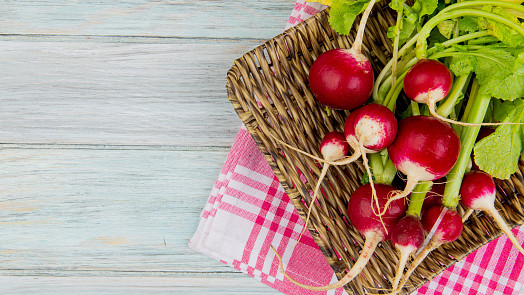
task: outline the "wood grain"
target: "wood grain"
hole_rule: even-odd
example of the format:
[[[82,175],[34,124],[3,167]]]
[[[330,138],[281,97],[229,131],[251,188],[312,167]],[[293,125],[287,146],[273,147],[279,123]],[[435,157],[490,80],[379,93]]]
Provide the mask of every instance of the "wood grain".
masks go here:
[[[199,269],[205,271],[207,259],[195,253],[186,246],[196,228],[202,208],[226,155],[224,151],[212,152],[156,150],[124,150],[116,149],[31,149],[9,148],[0,150],[0,157],[3,169],[0,173],[3,184],[0,192],[3,197],[0,203],[0,224],[2,228],[0,239],[0,273],[5,274],[14,269],[28,269],[52,271],[59,273],[67,271],[88,271],[93,274],[98,270],[117,272],[140,272],[145,271],[168,272],[190,272]],[[211,268],[217,266],[213,261]]]
[[[247,0],[202,0],[198,1],[178,0],[166,0],[152,1],[136,0],[114,1],[83,1],[71,0],[67,1],[36,0],[32,1],[4,1],[0,7],[0,34],[47,35],[60,35],[127,36],[148,36],[198,38],[246,38],[269,39],[283,30],[295,1],[285,0],[276,1],[268,0],[251,1]]]
[[[225,85],[226,73],[237,57],[283,31],[295,0],[234,1],[226,0],[187,1],[183,0],[69,1],[29,0],[25,1],[4,1],[0,7],[0,156],[2,185],[0,189],[0,293],[8,294],[274,294],[278,292],[227,266],[188,248],[188,241],[196,229],[200,214],[241,123],[227,100]]]
[[[98,294],[102,295],[111,294],[141,295],[146,294],[150,295],[159,294],[199,294],[203,295],[230,294],[282,294],[271,289],[259,282],[255,281],[243,274],[238,273],[227,276],[220,276],[203,278],[151,277],[72,277],[20,276],[12,277],[0,276],[0,289],[7,294],[14,295],[38,294],[67,295],[73,294],[82,295]]]
[[[257,42],[182,40],[176,40],[170,43],[127,43],[96,41],[36,42],[18,41],[0,41],[3,56],[0,60],[0,74],[3,84],[2,91],[5,95],[0,96],[3,114],[0,118],[0,137],[4,143],[52,143],[148,145],[230,146],[241,123],[227,99],[225,87],[225,76],[234,59],[252,47],[258,46]]]

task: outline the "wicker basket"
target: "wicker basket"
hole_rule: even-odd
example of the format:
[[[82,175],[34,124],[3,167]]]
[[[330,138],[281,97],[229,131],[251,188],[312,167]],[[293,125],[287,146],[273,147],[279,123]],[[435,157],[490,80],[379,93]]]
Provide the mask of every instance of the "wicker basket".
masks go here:
[[[311,200],[310,196],[321,170],[314,160],[278,144],[268,133],[302,150],[320,156],[318,144],[326,133],[335,130],[342,131],[344,121],[349,112],[335,110],[330,116],[311,94],[307,84],[308,69],[319,54],[329,49],[350,47],[356,31],[355,26],[349,36],[340,36],[333,31],[328,22],[329,9],[324,11],[268,41],[237,59],[227,75],[227,88],[229,100],[252,136],[303,219]],[[308,228],[337,276],[342,277],[358,257],[364,240],[348,221],[347,206],[350,195],[359,185],[362,174],[362,164],[358,162],[347,166],[332,166],[322,184],[322,193],[313,208]],[[461,237],[456,241],[433,251],[417,269],[408,282],[403,292],[408,293],[416,289],[448,267],[481,246],[498,237],[501,233],[488,217],[480,213],[471,217],[466,223]],[[398,255],[390,242],[382,242],[361,275],[345,287],[349,294],[363,294],[367,291],[378,291],[374,288],[391,288],[389,281],[394,275]],[[371,60],[377,74],[390,57],[392,47],[386,35],[387,28],[395,23],[396,13],[387,7],[377,5],[367,24],[363,51]],[[524,199],[524,166],[521,162],[517,173],[509,180],[497,181],[498,190],[496,208],[512,227],[523,223],[524,213],[522,206]]]

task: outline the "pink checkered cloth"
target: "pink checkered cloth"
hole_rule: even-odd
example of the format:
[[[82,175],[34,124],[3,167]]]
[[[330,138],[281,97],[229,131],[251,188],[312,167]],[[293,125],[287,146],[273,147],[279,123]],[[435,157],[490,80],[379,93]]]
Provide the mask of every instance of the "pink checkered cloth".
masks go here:
[[[300,282],[312,285],[325,285],[337,281],[334,273],[308,231],[294,248],[304,224],[282,187],[248,132],[245,128],[241,128],[203,211],[198,229],[190,241],[190,248],[220,261],[286,294],[347,294],[342,288],[325,292],[314,292],[299,288],[287,280],[278,269],[278,261],[270,248],[271,244],[282,254],[286,271]],[[524,256],[520,254],[506,237],[502,236],[474,252],[461,261],[452,266],[412,294],[518,294],[524,281]],[[306,3],[302,0],[298,0],[287,25],[292,26],[320,11],[324,7],[316,3]],[[524,227],[512,230],[520,240],[524,240]]]

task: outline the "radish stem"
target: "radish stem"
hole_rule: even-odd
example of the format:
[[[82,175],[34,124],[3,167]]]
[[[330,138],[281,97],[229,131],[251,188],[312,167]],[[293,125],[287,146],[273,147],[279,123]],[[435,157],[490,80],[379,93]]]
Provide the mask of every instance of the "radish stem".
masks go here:
[[[403,15],[403,9],[405,1],[406,0],[402,0],[402,5],[400,5],[400,9],[397,13],[396,26],[396,35],[394,40],[393,49],[393,54],[392,58],[393,62],[391,72],[392,80],[391,85],[395,84],[397,77],[397,69],[398,53],[400,37],[400,33],[402,25]]]
[[[361,54],[361,50],[363,41],[363,37],[367,21],[375,3],[375,0],[371,0],[368,4],[365,10],[362,15],[358,29],[354,42],[352,46],[352,50],[357,54]]]
[[[443,103],[438,107],[438,114],[444,117],[448,117],[451,113],[457,103],[457,102],[463,93],[464,88],[470,80],[472,74],[458,77],[453,85],[452,89],[450,93]]]
[[[502,16],[492,13],[480,10],[470,9],[459,9],[461,10],[442,11],[434,17],[429,20],[423,27],[420,31],[419,34],[415,51],[418,59],[426,58],[427,54],[427,40],[433,28],[437,26],[437,24],[445,20],[458,18],[464,16],[473,16],[487,18],[508,26],[516,31],[524,37],[524,27],[522,27],[518,24],[514,23],[510,20],[507,19]],[[452,7],[452,5],[448,7]]]
[[[414,189],[410,197],[408,208],[405,215],[410,215],[420,217],[425,197],[427,193],[431,188],[434,182],[430,181],[420,181]]]
[[[464,129],[461,135],[461,148],[458,160],[448,175],[448,183],[446,184],[444,194],[442,200],[442,205],[449,207],[454,208],[458,205],[459,199],[459,193],[463,177],[467,167],[468,162],[481,126],[476,126],[474,127]],[[471,111],[467,119],[467,122],[476,123],[482,122],[490,104],[491,96],[479,93],[478,93],[476,97],[470,97],[468,104],[472,104]]]
[[[457,3],[453,5],[447,6],[446,8],[442,9],[441,13],[444,13],[458,9],[462,9],[467,7],[482,6],[497,6],[505,8],[509,8],[514,10],[519,11],[524,13],[524,8],[520,5],[504,1],[489,1],[477,0],[475,1],[466,1]]]

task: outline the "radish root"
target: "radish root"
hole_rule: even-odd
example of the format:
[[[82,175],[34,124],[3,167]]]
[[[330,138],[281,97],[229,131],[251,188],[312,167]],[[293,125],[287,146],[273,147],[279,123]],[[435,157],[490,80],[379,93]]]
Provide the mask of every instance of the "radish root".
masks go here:
[[[405,188],[403,191],[399,191],[391,196],[386,203],[382,212],[379,213],[379,215],[384,215],[390,204],[392,202],[396,200],[401,199],[406,197],[413,191],[417,184],[418,184],[419,180],[418,178],[410,177],[408,175]]]
[[[463,126],[473,127],[478,126],[489,126],[510,125],[524,125],[524,123],[516,122],[512,122],[490,123],[470,123],[458,121],[453,120],[442,116],[438,114],[436,110],[435,102],[434,100],[428,99],[426,102],[428,106],[429,111],[431,115],[445,122],[452,124]]]
[[[330,285],[322,286],[312,286],[301,283],[295,280],[288,274],[284,270],[281,256],[278,253],[272,245],[271,248],[274,252],[279,262],[279,266],[280,270],[286,278],[294,284],[305,289],[316,291],[325,291],[334,289],[342,287],[354,279],[363,269],[366,265],[369,260],[372,256],[379,242],[383,241],[383,237],[380,233],[374,232],[369,232],[365,237],[365,243],[363,247],[362,251],[359,257],[353,266],[343,278],[337,282]]]
[[[418,266],[426,257],[429,253],[437,248],[442,244],[436,241],[437,240],[432,239],[429,244],[428,244],[423,248],[421,250],[411,263],[405,274],[402,277],[397,287],[393,289],[394,290],[389,293],[386,294],[388,295],[400,293],[402,289],[406,284],[409,278],[413,272]]]
[[[414,251],[413,248],[406,248],[408,247],[404,248],[400,251],[400,256],[399,261],[397,266],[396,275],[393,281],[392,286],[392,290],[396,290],[398,286],[402,276],[405,265],[406,265],[409,258]]]
[[[464,214],[463,218],[462,216],[462,221],[463,223],[468,220],[471,215],[474,211],[473,209],[469,208]]]
[[[524,255],[524,250],[517,238],[514,236],[506,222],[493,206],[492,207],[484,209],[485,212],[493,218],[495,222],[499,227],[507,236],[513,244],[519,251],[521,253]]]
[[[365,149],[362,143],[362,139],[358,141],[359,146],[358,147],[362,156],[363,162],[363,164],[368,175],[368,180],[372,191],[371,206],[373,214],[374,214],[379,217],[381,223],[387,235],[387,232],[388,234],[387,228],[382,218],[382,216],[385,212],[385,210],[383,214],[379,214],[380,210],[380,207],[377,194],[374,185],[373,177],[369,164],[366,154],[364,151]],[[375,207],[373,206],[373,202],[375,203]],[[375,209],[376,206],[376,211]]]

